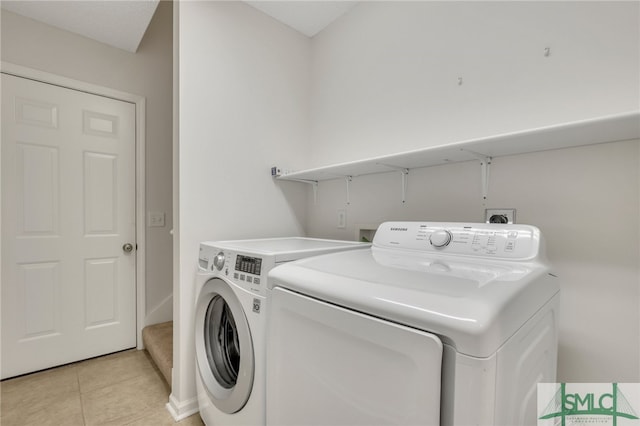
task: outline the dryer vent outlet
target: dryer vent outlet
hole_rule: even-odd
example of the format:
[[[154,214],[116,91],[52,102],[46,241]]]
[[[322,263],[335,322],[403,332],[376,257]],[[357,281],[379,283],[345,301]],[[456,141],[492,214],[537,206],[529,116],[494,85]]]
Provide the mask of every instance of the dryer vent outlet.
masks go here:
[[[511,224],[515,223],[515,219],[516,209],[485,209],[485,222],[488,223]]]

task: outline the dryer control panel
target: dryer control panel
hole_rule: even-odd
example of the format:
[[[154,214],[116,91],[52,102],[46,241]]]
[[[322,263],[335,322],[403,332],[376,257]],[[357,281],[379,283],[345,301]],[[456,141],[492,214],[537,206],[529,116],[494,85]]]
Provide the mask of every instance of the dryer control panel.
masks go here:
[[[541,235],[539,229],[531,225],[437,222],[385,222],[377,229],[372,246],[381,248],[411,250],[434,253],[444,253],[451,255],[497,258],[519,260],[529,260],[541,256]]]

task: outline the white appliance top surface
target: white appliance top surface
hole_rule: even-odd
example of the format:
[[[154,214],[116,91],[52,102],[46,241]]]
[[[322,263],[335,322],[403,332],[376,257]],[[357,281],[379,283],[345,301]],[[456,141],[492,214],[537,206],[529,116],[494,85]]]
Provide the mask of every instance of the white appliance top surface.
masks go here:
[[[222,241],[203,242],[202,245],[207,245],[222,250],[230,250],[257,255],[269,256],[273,256],[276,262],[293,260],[318,254],[333,252],[338,250],[366,248],[371,244],[351,241],[332,240],[300,237],[286,237],[284,238],[276,238]]]
[[[414,223],[381,224],[371,249],[337,253],[297,261],[277,267],[269,273],[269,289],[279,286],[332,303],[437,334],[460,352],[479,357],[489,356],[543,305],[558,293],[558,285],[539,251],[540,237],[535,227],[499,225],[505,230],[503,242],[497,237],[494,245],[500,249],[476,247],[477,239],[470,238],[466,244],[452,242],[446,247],[435,250],[432,244],[417,246],[414,231],[424,229]],[[505,235],[514,228],[522,232],[524,240],[515,242],[516,249],[521,248],[515,260],[507,257],[514,254]],[[383,226],[408,236],[410,250],[394,237],[391,241]],[[453,240],[459,239],[454,227],[461,224],[428,224],[435,229],[453,229]],[[483,224],[462,228],[467,233],[477,229],[483,234],[487,229]],[[389,241],[400,242],[395,248]],[[499,253],[507,248],[507,255]],[[450,254],[445,254],[450,245]]]

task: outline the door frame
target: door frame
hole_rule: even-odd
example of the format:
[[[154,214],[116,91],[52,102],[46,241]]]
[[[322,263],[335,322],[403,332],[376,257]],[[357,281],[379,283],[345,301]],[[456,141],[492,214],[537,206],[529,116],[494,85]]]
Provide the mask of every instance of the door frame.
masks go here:
[[[145,249],[146,225],[145,214],[146,210],[145,183],[146,142],[145,138],[146,120],[146,98],[141,96],[61,76],[38,70],[7,62],[0,61],[0,72],[11,75],[100,96],[135,104],[135,123],[136,127],[135,136],[135,215],[136,243],[137,247],[135,264],[136,268],[136,341],[137,349],[144,349],[142,338],[142,330],[145,324],[146,301],[146,262]]]

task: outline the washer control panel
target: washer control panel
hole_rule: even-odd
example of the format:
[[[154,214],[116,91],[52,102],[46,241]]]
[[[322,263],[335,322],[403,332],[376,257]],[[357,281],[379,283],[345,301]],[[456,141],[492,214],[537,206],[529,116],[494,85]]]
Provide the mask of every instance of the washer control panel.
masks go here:
[[[242,287],[247,290],[256,294],[262,295],[266,294],[266,288],[265,284],[266,276],[266,272],[273,267],[268,260],[252,255],[219,248],[205,243],[200,245],[199,262],[199,271],[204,272],[211,273],[224,278]]]
[[[515,259],[531,259],[538,256],[541,246],[541,239],[540,232],[537,227],[525,225],[457,223],[445,222],[384,222],[378,229],[374,237],[373,246],[382,248],[414,250],[435,253],[445,253],[449,255],[458,255]]]

